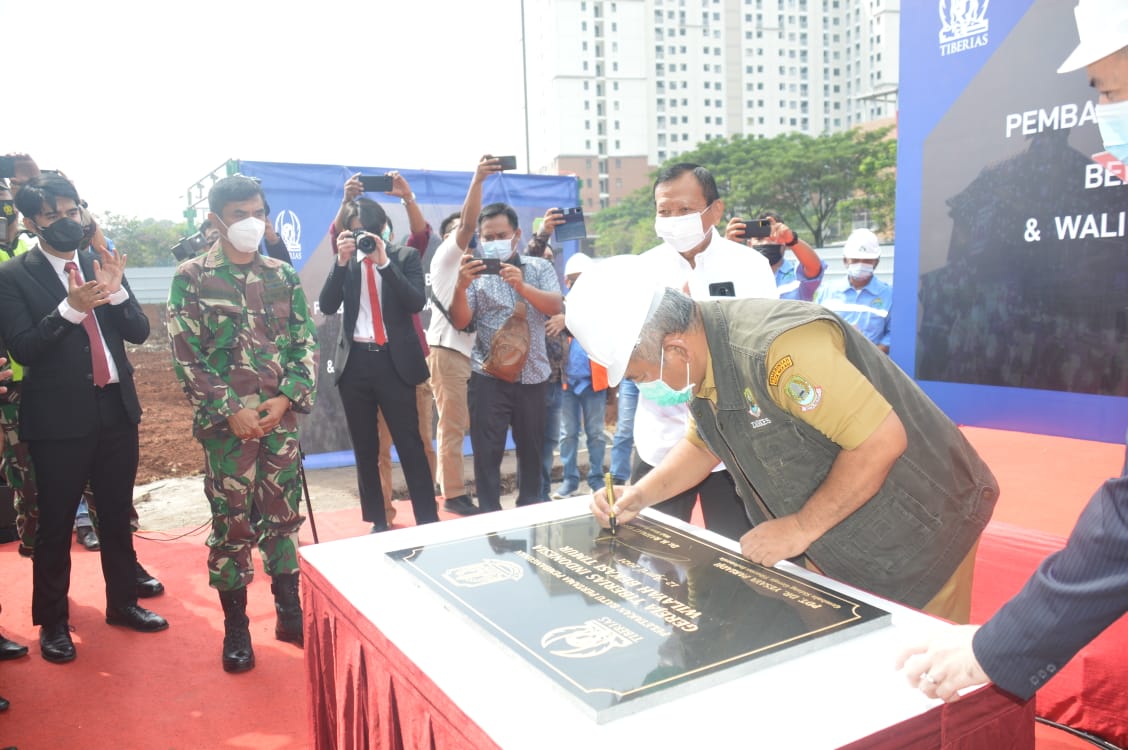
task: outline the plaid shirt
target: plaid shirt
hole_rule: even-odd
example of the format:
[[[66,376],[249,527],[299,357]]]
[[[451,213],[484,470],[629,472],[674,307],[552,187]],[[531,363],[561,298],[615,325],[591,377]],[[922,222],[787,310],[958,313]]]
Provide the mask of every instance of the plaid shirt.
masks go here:
[[[520,377],[521,384],[536,384],[549,380],[550,366],[545,343],[545,325],[548,318],[522,297],[497,275],[482,275],[473,281],[467,291],[467,300],[478,333],[471,358],[473,372],[485,375],[482,365],[488,355],[493,338],[509,316],[518,300],[525,301],[530,337],[528,356]],[[522,267],[525,283],[546,292],[561,292],[554,266],[544,259],[517,255],[508,262]]]

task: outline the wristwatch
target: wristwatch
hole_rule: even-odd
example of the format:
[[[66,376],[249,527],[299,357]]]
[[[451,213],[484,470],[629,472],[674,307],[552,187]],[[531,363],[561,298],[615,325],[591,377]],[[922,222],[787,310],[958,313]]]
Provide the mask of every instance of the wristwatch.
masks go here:
[[[414,203],[417,199],[413,191],[408,198],[401,198],[401,204],[406,206],[410,203]]]
[[[799,235],[794,230],[790,230],[792,231],[792,237],[790,241],[784,244],[789,247],[793,247],[799,240]]]

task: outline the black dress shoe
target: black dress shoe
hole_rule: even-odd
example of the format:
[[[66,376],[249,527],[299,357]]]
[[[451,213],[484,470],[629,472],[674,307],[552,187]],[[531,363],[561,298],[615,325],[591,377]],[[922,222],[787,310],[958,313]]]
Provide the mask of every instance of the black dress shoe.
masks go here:
[[[443,509],[446,512],[466,516],[478,514],[481,510],[472,503],[467,495],[461,495],[456,497],[444,500]]]
[[[149,598],[157,596],[163,593],[165,589],[162,583],[143,568],[139,562],[135,562],[136,593],[139,598]]]
[[[28,648],[4,637],[0,635],[0,660],[10,660],[20,658],[24,656],[28,653]]]
[[[95,529],[91,526],[81,526],[76,529],[76,539],[87,551],[96,551],[100,549],[100,543]]]
[[[0,696],[0,712],[7,711],[10,706],[10,702],[7,699]]]
[[[42,658],[54,663],[65,663],[74,660],[76,656],[76,651],[71,636],[68,622],[64,620],[49,626],[41,627],[39,636]]]
[[[29,558],[33,558],[34,554],[34,548],[25,546],[21,543],[18,548],[18,554],[22,557]]]
[[[155,632],[164,630],[168,628],[168,622],[162,617],[155,613],[137,605],[133,604],[120,608],[111,608],[106,611],[106,620],[108,624],[126,626],[141,632]]]
[[[370,529],[370,534],[374,534],[382,532],[387,531],[389,528],[387,524],[379,524],[373,523]]]

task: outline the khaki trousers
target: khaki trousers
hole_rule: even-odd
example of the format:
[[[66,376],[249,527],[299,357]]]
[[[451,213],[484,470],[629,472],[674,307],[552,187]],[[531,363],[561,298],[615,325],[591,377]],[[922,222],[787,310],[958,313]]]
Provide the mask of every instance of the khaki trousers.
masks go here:
[[[469,431],[470,421],[467,397],[471,368],[470,358],[457,351],[432,345],[428,359],[431,376],[430,381],[438,414],[437,436],[438,455],[437,480],[444,498],[452,498],[465,494],[463,443]]]

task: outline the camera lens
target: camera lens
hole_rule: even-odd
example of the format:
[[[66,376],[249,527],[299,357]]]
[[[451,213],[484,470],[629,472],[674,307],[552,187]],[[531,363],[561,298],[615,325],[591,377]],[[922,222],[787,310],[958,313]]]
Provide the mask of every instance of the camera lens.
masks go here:
[[[356,241],[357,249],[361,252],[367,254],[374,252],[376,248],[376,240],[374,236],[365,233],[359,235]]]

